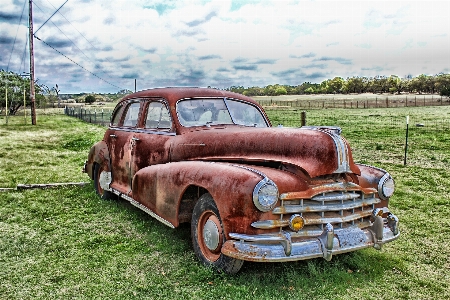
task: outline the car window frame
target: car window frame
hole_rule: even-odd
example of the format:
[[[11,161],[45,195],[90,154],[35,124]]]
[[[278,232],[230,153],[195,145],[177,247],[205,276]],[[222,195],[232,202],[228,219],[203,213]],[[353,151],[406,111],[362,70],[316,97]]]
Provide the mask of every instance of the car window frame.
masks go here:
[[[139,128],[141,122],[142,106],[142,99],[133,99],[129,101],[127,101],[126,106],[122,114],[121,126],[119,126],[123,128],[130,129]],[[128,112],[130,107],[134,104],[135,104],[138,103],[139,105],[139,109],[137,117],[136,122],[134,125],[130,126],[125,126],[125,118]]]
[[[123,116],[124,118],[123,114],[125,107],[125,103],[123,102],[121,103],[120,103],[116,106],[111,115],[110,123],[110,127],[112,127],[116,128],[121,127]],[[114,124],[115,117],[119,115],[117,114],[120,114],[119,117],[117,124]]]
[[[154,132],[161,132],[165,133],[174,131],[174,121],[170,112],[170,107],[165,99],[160,98],[157,98],[153,99],[145,99],[145,104],[143,109],[142,118],[142,123],[139,128],[140,129],[147,131]],[[171,125],[170,128],[153,128],[149,127],[149,128],[145,127],[147,122],[148,110],[151,104],[152,103],[160,103],[166,108],[170,121]]]
[[[207,124],[199,125],[194,125],[190,126],[184,125],[183,124],[180,120],[180,115],[178,109],[178,104],[183,101],[188,100],[198,100],[215,99],[219,99],[223,100],[225,105],[229,113],[229,109],[227,104],[227,100],[232,101],[241,102],[245,104],[250,105],[257,109],[261,115],[262,116],[267,128],[271,127],[270,123],[267,117],[260,108],[260,107],[256,105],[253,103],[240,99],[236,98],[222,97],[212,97],[208,96],[210,97],[190,97],[182,98],[176,101],[176,105],[175,110],[178,121],[178,122],[181,126],[185,128],[200,127],[208,126]],[[212,124],[209,126],[236,126],[253,127],[251,126],[250,126],[239,124],[234,123],[233,117],[230,115],[233,124]]]

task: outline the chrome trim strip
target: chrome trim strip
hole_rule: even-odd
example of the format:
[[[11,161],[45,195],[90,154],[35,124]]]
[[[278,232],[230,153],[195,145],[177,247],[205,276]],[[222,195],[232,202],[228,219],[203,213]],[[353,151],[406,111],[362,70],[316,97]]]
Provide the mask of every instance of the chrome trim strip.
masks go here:
[[[311,198],[311,200],[316,201],[342,201],[355,199],[360,197],[360,195],[356,193],[344,193],[328,192],[330,193],[326,193],[326,195],[318,195]]]
[[[337,182],[335,183],[329,183],[316,186],[309,189],[313,192],[308,195],[312,197],[324,193],[341,191],[345,192],[350,191],[360,191],[365,194],[369,194],[366,192],[374,193],[378,191],[373,188],[367,188],[363,189],[358,185],[354,183],[350,182]],[[280,195],[280,199],[287,201],[290,201],[302,199],[302,198],[290,198],[290,195],[302,193],[303,192],[287,192],[289,193],[284,193]],[[310,199],[309,197],[303,199]]]
[[[349,159],[348,148],[342,137],[340,136],[341,130],[339,127],[314,126],[313,126],[306,126],[300,128],[320,131],[330,136],[334,141],[337,153],[338,164],[338,168],[333,173],[352,173],[349,164]]]
[[[265,174],[257,170],[246,166],[234,164],[231,164],[231,166],[237,167],[254,173],[260,175],[263,179],[266,178],[269,180],[270,180]]]
[[[368,199],[354,201],[342,204],[324,205],[286,205],[275,208],[272,212],[274,214],[289,214],[311,212],[317,212],[336,211],[353,209],[358,208],[362,206],[366,206],[382,202],[377,198],[370,198]]]
[[[304,220],[304,226],[325,224],[329,223],[334,224],[345,223],[357,220],[362,218],[371,216],[373,209],[368,209],[370,210],[362,211],[347,216],[337,217],[330,217],[308,218],[307,216],[303,216]],[[289,224],[289,220],[266,220],[262,221],[257,221],[252,223],[251,226],[255,228],[262,229],[270,229],[288,226]]]
[[[173,229],[175,226],[171,223],[153,212],[153,211],[148,208],[135,200],[132,198],[122,193],[117,194],[124,199],[128,201],[134,206],[142,210],[151,216],[165,225]],[[116,194],[115,190],[112,191]]]

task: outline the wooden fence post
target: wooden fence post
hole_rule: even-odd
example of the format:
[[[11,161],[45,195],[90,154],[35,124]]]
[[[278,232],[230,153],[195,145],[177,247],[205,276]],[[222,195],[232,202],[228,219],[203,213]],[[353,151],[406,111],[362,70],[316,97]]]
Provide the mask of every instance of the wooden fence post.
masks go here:
[[[301,126],[306,126],[306,111],[302,111],[301,114]]]

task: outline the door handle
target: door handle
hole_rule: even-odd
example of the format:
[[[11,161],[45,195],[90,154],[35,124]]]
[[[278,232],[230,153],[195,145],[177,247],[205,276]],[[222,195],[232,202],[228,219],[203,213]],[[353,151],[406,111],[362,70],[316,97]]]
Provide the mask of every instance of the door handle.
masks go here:
[[[136,137],[132,137],[132,140],[135,141],[140,141],[140,139]]]
[[[117,136],[114,134],[113,134],[108,135],[112,138],[116,138]]]

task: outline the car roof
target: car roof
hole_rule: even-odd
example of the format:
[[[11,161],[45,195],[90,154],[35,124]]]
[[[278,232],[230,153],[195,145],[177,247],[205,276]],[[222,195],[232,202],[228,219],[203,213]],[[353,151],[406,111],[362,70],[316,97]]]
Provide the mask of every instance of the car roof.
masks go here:
[[[240,99],[254,104],[258,106],[260,105],[257,102],[250,98],[246,96],[236,93],[228,91],[209,88],[187,87],[168,87],[164,88],[157,88],[145,90],[130,94],[124,97],[121,101],[125,101],[130,99],[139,98],[153,98],[157,97],[166,99],[169,103],[170,106],[174,106],[178,100],[185,98],[192,98],[215,97],[223,97],[236,99]]]

